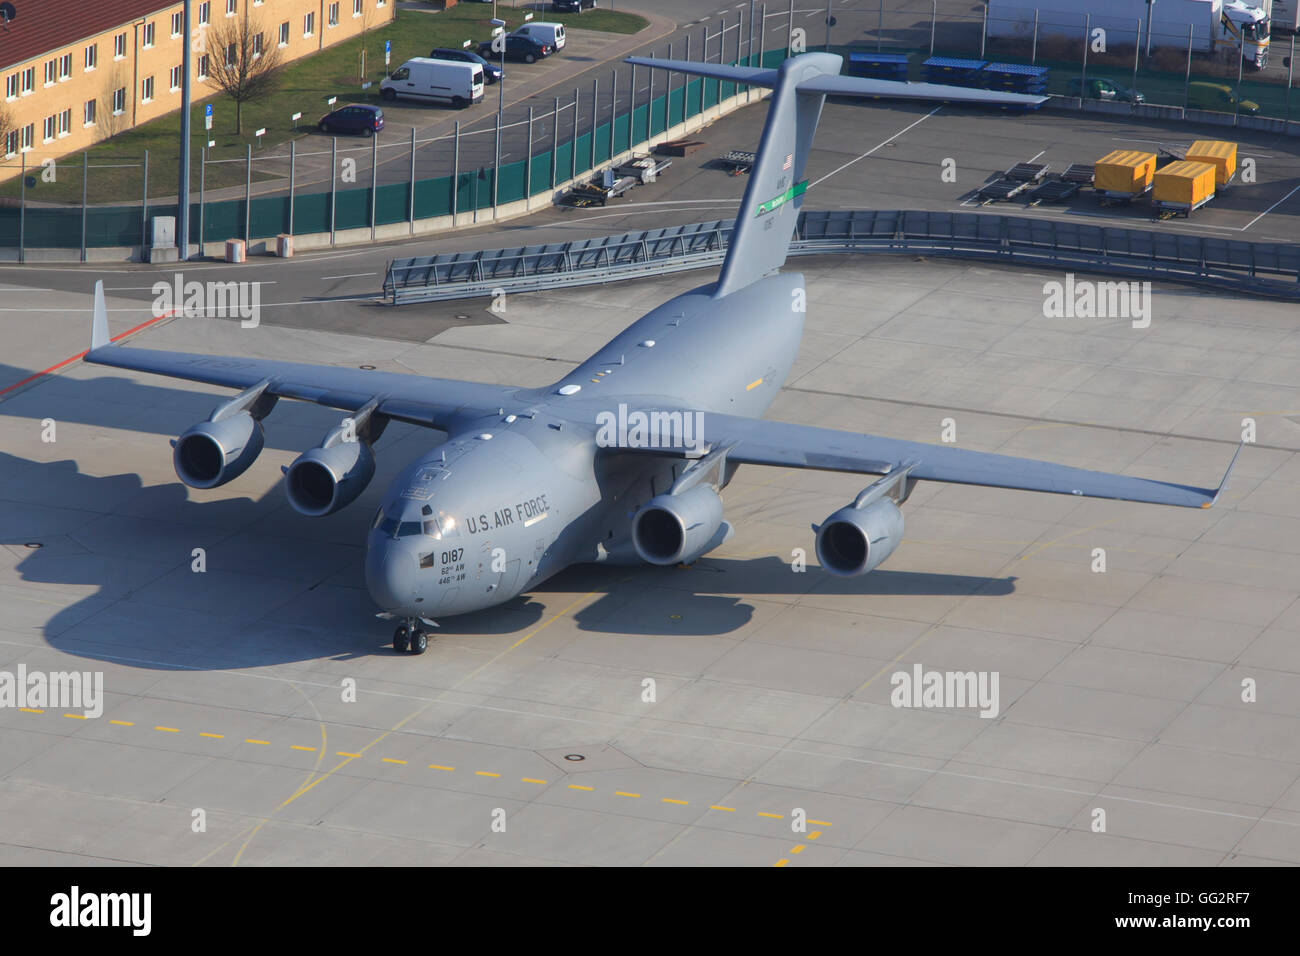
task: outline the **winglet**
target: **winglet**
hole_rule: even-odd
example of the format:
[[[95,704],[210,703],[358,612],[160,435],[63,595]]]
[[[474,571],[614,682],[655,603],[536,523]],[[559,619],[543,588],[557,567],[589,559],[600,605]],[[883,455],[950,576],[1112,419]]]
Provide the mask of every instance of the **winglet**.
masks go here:
[[[94,307],[92,323],[92,337],[90,347],[91,351],[110,345],[111,340],[108,328],[105,300],[102,279],[95,282]]]
[[[1227,483],[1230,475],[1245,444],[1244,439],[1239,445],[1230,462],[1217,489],[1215,490],[1213,498],[1209,501],[1201,505],[1202,509],[1207,509],[1213,506],[1217,502]]]

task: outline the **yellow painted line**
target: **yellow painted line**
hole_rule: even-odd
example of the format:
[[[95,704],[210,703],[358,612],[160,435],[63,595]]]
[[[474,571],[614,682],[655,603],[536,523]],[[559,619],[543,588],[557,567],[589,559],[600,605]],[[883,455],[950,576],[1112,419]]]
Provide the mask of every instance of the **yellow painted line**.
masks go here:
[[[635,798],[640,798],[642,794],[622,791],[615,791],[615,794],[621,796]]]
[[[671,798],[661,798],[661,802],[680,805],[688,805],[689,801]]]
[[[153,728],[157,731],[163,732],[180,733],[179,729],[165,726],[158,725]]]
[[[249,738],[245,740],[245,743],[260,745],[264,745],[268,746],[270,745],[269,741],[268,741]]]
[[[762,384],[764,378],[759,378],[747,386],[746,389],[748,391],[752,390]]]
[[[403,765],[408,764],[406,760],[385,757],[380,759],[382,763],[383,762],[394,764]]]
[[[521,781],[535,784],[544,785],[548,782],[542,779],[523,777]]]
[[[826,821],[814,820],[811,819],[806,822],[814,825],[828,827],[832,826],[832,824]]]
[[[429,764],[427,768],[444,771],[454,771],[455,768],[451,766],[446,766],[433,764]]]
[[[784,867],[789,863],[788,859],[782,858],[773,865],[776,867]]]
[[[290,749],[292,749],[300,751],[315,752],[316,748],[311,746],[299,745],[290,745]]]
[[[21,707],[23,708],[18,708],[23,712],[38,714],[44,713],[44,710],[35,708]]]
[[[347,758],[359,758],[362,754],[356,753],[338,751],[335,755]]]
[[[778,819],[784,819],[784,815],[773,813],[760,811],[756,813],[758,816],[763,817]]]
[[[502,775],[500,773],[484,771],[476,771],[475,774],[481,776],[496,778],[498,778]]]
[[[127,726],[134,726],[134,722],[113,719],[109,722],[114,725]]]
[[[221,734],[206,732],[200,732],[199,736],[207,738],[218,739],[224,739],[225,734]]]
[[[571,784],[568,785],[569,789],[581,790],[586,791],[593,791],[595,787],[582,785]]]
[[[800,844],[792,847],[790,851],[793,854],[798,854],[802,852],[805,848],[807,844]]]
[[[718,805],[710,805],[710,809],[718,810],[728,812],[735,812],[735,808],[722,806]]]
[[[810,840],[815,840],[819,838],[821,834],[820,831],[812,831],[806,838]]]
[[[63,716],[67,718],[76,719],[80,719],[84,720],[88,718],[83,714],[64,713]]]

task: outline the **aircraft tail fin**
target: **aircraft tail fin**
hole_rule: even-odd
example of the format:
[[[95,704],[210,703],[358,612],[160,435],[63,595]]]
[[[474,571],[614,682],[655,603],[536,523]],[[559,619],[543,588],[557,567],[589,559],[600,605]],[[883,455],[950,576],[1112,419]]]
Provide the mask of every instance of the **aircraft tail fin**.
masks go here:
[[[724,297],[779,269],[785,262],[808,184],[803,174],[826,95],[931,99],[944,101],[1025,106],[1038,106],[1046,97],[935,84],[878,80],[840,75],[842,57],[826,53],[805,53],[783,61],[776,70],[639,57],[626,58],[629,63],[774,89],[766,121],[714,297]]]
[[[92,336],[90,350],[94,350],[110,344],[111,340],[108,327],[106,306],[102,279],[95,282],[94,301],[94,308],[92,322]]]

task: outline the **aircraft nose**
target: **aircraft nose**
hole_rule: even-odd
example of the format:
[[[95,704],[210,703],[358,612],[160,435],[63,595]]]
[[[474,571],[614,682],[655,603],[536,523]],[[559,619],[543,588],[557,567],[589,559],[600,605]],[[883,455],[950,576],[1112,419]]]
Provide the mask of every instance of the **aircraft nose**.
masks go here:
[[[408,549],[397,546],[390,540],[381,536],[378,541],[373,541],[367,553],[365,571],[367,588],[374,602],[383,610],[397,611],[411,606],[415,598],[418,564],[415,555]]]

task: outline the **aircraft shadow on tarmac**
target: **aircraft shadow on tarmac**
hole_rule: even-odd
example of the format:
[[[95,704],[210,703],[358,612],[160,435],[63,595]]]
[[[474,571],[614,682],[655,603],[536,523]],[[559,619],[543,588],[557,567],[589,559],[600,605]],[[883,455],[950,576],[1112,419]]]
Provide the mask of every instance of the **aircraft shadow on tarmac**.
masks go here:
[[[258,499],[235,497],[197,502],[180,482],[145,486],[137,474],[85,475],[72,460],[37,462],[0,452],[0,545],[16,557],[22,582],[54,586],[56,598],[24,603],[27,608],[55,605],[58,596],[93,585],[96,590],[59,608],[42,623],[12,624],[40,628],[51,646],[73,655],[146,668],[215,670],[264,666],[321,658],[344,659],[390,653],[391,623],[376,619],[362,580],[363,541],[384,482],[380,475],[359,501],[330,518],[306,519],[289,510],[278,485]],[[429,656],[436,656],[437,638],[508,635],[527,631],[567,604],[566,595],[599,594],[573,615],[579,630],[615,635],[712,637],[731,633],[752,621],[756,609],[740,595],[862,595],[867,612],[871,596],[917,595],[1004,596],[1013,592],[1015,579],[882,569],[860,578],[836,579],[814,566],[797,575],[781,557],[747,558],[706,557],[689,568],[583,565],[567,569],[531,593],[560,596],[544,604],[524,594],[499,607],[440,621]],[[195,541],[207,541],[207,575],[191,571],[191,548]]]

